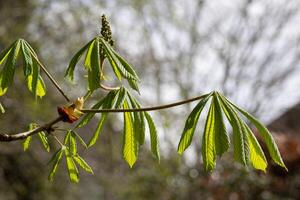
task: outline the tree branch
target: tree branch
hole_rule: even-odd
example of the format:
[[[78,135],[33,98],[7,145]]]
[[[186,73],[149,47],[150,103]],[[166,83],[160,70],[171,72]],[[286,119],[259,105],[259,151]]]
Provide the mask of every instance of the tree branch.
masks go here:
[[[0,134],[0,141],[5,142],[9,142],[17,140],[19,140],[27,138],[27,137],[38,133],[42,131],[50,131],[51,127],[55,124],[61,121],[62,121],[62,117],[60,115],[59,117],[48,123],[36,128],[32,130],[20,133],[14,134],[8,135],[10,134]]]
[[[82,109],[81,112],[86,113],[106,113],[110,112],[114,113],[119,112],[136,112],[149,111],[160,110],[169,108],[174,107],[192,102],[198,100],[199,100],[208,96],[208,94],[204,94],[206,95],[203,95],[188,99],[180,101],[174,103],[157,106],[148,107],[129,109]]]
[[[188,99],[169,104],[162,105],[158,106],[129,109],[82,109],[81,111],[85,113],[105,113],[112,112],[110,113],[123,112],[136,112],[149,111],[160,110],[178,106],[202,99],[208,96],[210,94],[206,94],[204,95],[203,95]],[[9,142],[17,140],[21,140],[27,138],[27,137],[38,133],[42,131],[46,131],[51,132],[52,130],[52,126],[57,123],[61,121],[63,121],[63,116],[60,116],[50,122],[32,130],[20,133],[12,134],[0,134],[0,142]]]

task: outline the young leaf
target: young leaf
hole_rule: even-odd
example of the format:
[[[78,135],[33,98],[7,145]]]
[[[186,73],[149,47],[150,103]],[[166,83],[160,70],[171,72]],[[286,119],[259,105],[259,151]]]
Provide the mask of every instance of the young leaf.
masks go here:
[[[247,166],[247,160],[249,160],[247,152],[247,140],[245,140],[245,133],[244,128],[240,122],[240,120],[237,114],[233,108],[226,102],[224,100],[219,94],[218,96],[221,101],[222,106],[221,106],[225,114],[233,129],[233,138],[234,152],[234,156],[235,160],[241,163],[246,166]]]
[[[137,140],[135,137],[133,122],[132,116],[130,112],[124,112],[124,128],[123,147],[123,156],[126,161],[129,165],[131,167],[133,166],[137,159]],[[125,100],[123,107],[125,109],[129,108],[127,101]]]
[[[216,154],[220,156],[228,150],[230,141],[228,136],[224,122],[221,106],[217,95],[215,94],[213,98],[214,103],[215,107],[214,112],[215,110],[215,142]]]
[[[80,59],[83,54],[89,46],[90,46],[94,39],[90,41],[84,46],[75,54],[71,60],[67,69],[65,73],[65,77],[66,77],[71,81],[75,80],[74,79],[74,70],[76,65]]]
[[[91,42],[89,46],[88,45],[88,50],[87,50],[85,59],[84,64],[84,65],[86,69],[91,69],[92,61],[91,62],[92,58],[91,54],[92,56],[92,52],[94,45],[94,44],[96,40],[96,38],[94,38]]]
[[[264,141],[265,142],[271,157],[275,163],[284,168],[287,170],[287,169],[282,159],[276,143],[271,134],[265,126],[259,122],[260,121],[247,112],[238,107],[232,103],[224,97],[224,98],[227,102],[233,106],[251,122],[257,129]]]
[[[0,102],[0,111],[3,115],[5,112],[5,110],[2,104]]]
[[[146,112],[145,111],[145,116],[149,127],[150,137],[151,146],[151,150],[153,154],[159,162],[160,159],[159,146],[159,144],[157,135],[157,131],[153,120],[150,115]]]
[[[33,63],[30,50],[26,44],[25,42],[24,44],[24,40],[22,40],[21,45],[22,52],[23,58],[23,65],[24,65],[23,67],[24,75],[27,76],[31,73],[32,69],[31,70]]]
[[[2,89],[2,91],[6,91],[7,88],[12,84],[15,70],[16,62],[17,58],[19,54],[20,46],[20,40],[17,40],[14,44],[12,48],[10,53],[7,56],[6,62],[2,71],[1,72],[1,76],[0,80],[1,80],[0,86]]]
[[[26,137],[22,144],[24,152],[25,150],[26,152],[29,148],[30,144],[32,140],[32,136],[28,136],[27,139]]]
[[[254,168],[257,169],[261,170],[265,172],[266,170],[267,165],[267,161],[264,154],[262,149],[255,137],[250,128],[245,124],[246,129],[247,133],[248,140],[249,142],[250,160],[251,163]]]
[[[132,72],[129,71],[128,71],[118,59],[115,54],[114,54],[112,49],[106,41],[101,37],[98,39],[101,41],[102,45],[104,48],[106,52],[106,54],[109,59],[111,63],[113,68],[115,67],[119,70],[116,70],[121,73],[121,74],[124,78],[129,79],[138,80],[138,78],[136,74],[132,74],[133,71],[134,72],[132,68],[130,66],[130,70],[132,70]],[[119,74],[115,74],[118,76],[119,76]],[[121,80],[120,77],[119,80]],[[114,70],[115,72],[115,69]]]
[[[73,183],[78,183],[79,181],[78,169],[77,168],[72,157],[71,156],[70,152],[66,149],[65,152],[66,159],[66,163],[67,167],[70,180]]]
[[[53,181],[53,178],[56,172],[61,159],[64,151],[66,150],[62,148],[63,149],[58,150],[53,156],[50,161],[50,163],[53,162],[52,168],[48,177],[49,182],[50,181]]]
[[[106,121],[108,115],[106,114],[108,113],[103,113],[99,122],[97,126],[96,130],[93,135],[89,142],[88,143],[88,147],[90,147],[94,145],[99,137],[101,132],[102,132],[103,126]]]
[[[180,141],[178,145],[177,151],[180,155],[184,152],[186,148],[188,148],[191,143],[196,127],[198,121],[201,113],[204,107],[211,96],[211,94],[208,94],[207,96],[202,99],[201,100],[192,111],[189,115],[185,123],[185,125]]]
[[[0,53],[0,66],[3,62],[8,56],[13,48],[15,44],[15,41],[12,45]]]
[[[76,155],[77,154],[77,150],[76,135],[73,131],[70,131],[69,142],[69,146],[70,152],[72,155]]]
[[[80,135],[74,131],[73,132],[72,130],[73,134],[75,134],[81,144],[86,148],[87,148],[87,145]]]
[[[88,74],[89,90],[92,91],[100,87],[100,78],[101,77],[100,72],[100,54],[99,41],[96,39],[93,43],[91,52],[91,56],[89,65]]]
[[[206,171],[212,171],[215,167],[216,159],[215,140],[215,128],[216,130],[215,123],[215,108],[214,101],[212,101],[210,107],[206,121],[202,141],[202,154],[204,166]]]
[[[77,155],[73,157],[76,162],[81,168],[90,173],[93,174],[93,172],[92,168],[88,165],[84,159],[77,154]]]
[[[48,142],[48,139],[45,133],[46,132],[41,131],[43,132],[39,132],[38,135],[41,142],[41,143],[47,152],[51,151],[50,150],[50,146]]]
[[[136,135],[137,138],[140,145],[142,145],[144,143],[145,137],[145,119],[144,121],[145,116],[144,112],[135,112],[133,113],[134,117],[134,128]],[[131,107],[135,108],[139,108],[141,107],[134,97],[128,92],[127,91],[127,96],[128,96],[130,101]]]

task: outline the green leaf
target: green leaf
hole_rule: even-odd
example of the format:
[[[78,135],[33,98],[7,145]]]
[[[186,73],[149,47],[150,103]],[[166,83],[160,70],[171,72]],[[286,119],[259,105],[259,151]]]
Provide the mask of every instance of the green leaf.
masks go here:
[[[56,152],[53,156],[50,161],[50,163],[53,162],[52,168],[48,177],[49,182],[50,181],[53,181],[53,178],[56,173],[56,172],[58,168],[58,166],[61,160],[63,153],[66,150],[62,148]]]
[[[287,170],[287,169],[283,161],[277,146],[276,143],[271,134],[265,126],[261,123],[260,123],[258,119],[257,119],[247,112],[238,107],[232,103],[227,99],[224,96],[224,98],[227,102],[233,106],[242,114],[256,127],[262,138],[266,144],[267,147],[271,157],[275,163],[284,168]]]
[[[41,142],[41,143],[47,152],[51,151],[50,150],[50,147],[47,136],[46,136],[45,132],[41,131],[43,132],[39,132],[38,135]]]
[[[146,112],[144,113],[148,124],[150,135],[151,149],[152,153],[156,158],[159,162],[160,158],[159,147],[159,143],[158,139],[157,132],[154,122],[150,115]]]
[[[30,144],[32,140],[32,136],[27,136],[29,137],[25,138],[22,144],[24,152],[25,150],[26,152],[29,148]]]
[[[127,61],[118,54],[111,48],[111,49],[113,53],[125,69],[128,72],[133,76],[135,80],[139,80],[139,78],[137,74],[131,65],[127,63]]]
[[[76,134],[72,131],[70,131],[69,142],[69,146],[70,152],[72,155],[76,155],[77,153],[77,147],[76,138]]]
[[[103,126],[106,121],[108,115],[106,114],[108,113],[103,113],[99,122],[97,126],[96,130],[93,135],[89,142],[88,143],[88,147],[90,147],[94,145],[99,137],[101,132],[102,132]]]
[[[137,140],[135,137],[134,129],[133,120],[132,116],[130,112],[124,112],[124,128],[123,147],[123,156],[125,160],[129,165],[131,167],[133,166],[137,159],[137,153],[138,155],[137,148]],[[125,99],[125,101],[123,107],[125,109],[129,108],[128,103]]]
[[[249,160],[248,148],[248,144],[247,137],[245,137],[245,129],[242,124],[241,121],[236,112],[227,102],[225,102],[222,96],[218,94],[219,99],[221,100],[222,108],[233,129],[233,138],[234,152],[234,156],[235,160],[241,163],[246,166],[247,166],[247,160]]]
[[[84,159],[77,154],[77,155],[73,157],[76,162],[81,168],[90,173],[93,174],[93,172],[92,168],[88,165]]]
[[[118,58],[114,53],[112,49],[108,43],[101,37],[99,39],[103,45],[106,52],[106,54],[110,61],[111,62],[113,62],[113,64],[111,63],[113,68],[115,67],[119,70],[116,70],[121,73],[121,74],[124,78],[129,79],[138,80],[138,78],[136,74],[133,69],[128,65],[128,66],[124,67],[123,63],[120,62]],[[125,68],[127,68],[132,71],[129,71]],[[119,76],[119,74],[115,74],[118,76]],[[134,72],[134,74],[131,73]],[[121,80],[120,77],[119,80]],[[127,67],[129,66],[129,68]],[[115,72],[115,69],[114,70]]]
[[[249,142],[250,160],[251,163],[254,168],[257,169],[261,170],[265,172],[266,170],[267,165],[267,161],[264,154],[262,149],[255,137],[250,128],[245,124],[246,129],[247,133],[248,140]]]
[[[127,92],[124,87],[121,87],[118,91],[118,97],[116,101],[115,108],[119,108],[122,107],[122,106],[127,95]]]
[[[2,104],[0,102],[0,111],[3,115],[5,112],[5,110]],[[1,95],[0,94],[0,96],[1,96]]]
[[[93,42],[93,46],[91,45],[93,47],[91,52],[91,56],[89,66],[90,64],[88,74],[89,90],[92,91],[100,87],[100,76],[101,78],[100,69],[100,53],[99,42],[97,39]]]
[[[0,86],[2,91],[6,91],[7,88],[12,85],[13,81],[14,73],[15,71],[16,61],[19,54],[20,46],[20,40],[17,40],[14,44],[10,52],[7,57],[6,62],[2,71],[1,72],[1,76],[0,80],[1,80]]]
[[[229,148],[230,141],[228,136],[224,122],[221,105],[220,104],[220,100],[219,100],[217,95],[215,93],[214,95],[213,99],[215,107],[215,112],[215,142],[216,154],[220,156],[228,150]]]
[[[210,107],[206,121],[202,141],[202,154],[204,166],[206,171],[211,171],[215,168],[216,160],[215,138],[215,128],[216,130],[215,123],[215,108],[214,101],[212,101]]]
[[[29,48],[23,40],[21,42],[21,46],[23,58],[23,65],[24,65],[23,67],[24,75],[27,76],[30,74],[31,74],[33,62],[30,49]]]
[[[94,39],[90,41],[84,46],[73,56],[65,73],[65,77],[66,77],[71,81],[75,80],[74,79],[74,70],[76,65],[80,59],[83,54],[86,50],[91,44],[94,40]]]
[[[85,59],[84,64],[85,68],[87,69],[91,69],[92,63],[92,52],[94,45],[94,44],[96,40],[96,38],[94,38],[91,42],[88,48]]]
[[[145,119],[144,121],[145,116],[144,112],[135,112],[133,113],[134,119],[134,130],[136,134],[136,138],[137,138],[140,145],[142,145],[144,143],[145,139]],[[128,92],[127,93],[128,98],[129,96],[130,103],[132,108],[139,108],[141,107],[135,98]]]
[[[35,96],[37,96],[41,97],[45,96],[46,92],[46,88],[43,80],[40,75],[37,80],[35,78],[33,81],[33,76],[31,73],[28,77],[27,75],[27,84],[29,91],[33,93],[34,94],[35,92]],[[35,86],[34,87],[34,88],[31,87]]]
[[[89,123],[89,121],[93,118],[96,113],[89,113],[87,114],[83,117],[83,118],[76,126],[76,128],[79,128],[84,126]],[[92,109],[98,109],[102,106],[105,101],[106,97],[102,99],[94,105],[93,104]]]
[[[75,134],[81,144],[86,148],[87,148],[87,144],[85,142],[79,134],[72,130],[73,134]]]
[[[181,156],[187,147],[188,148],[191,143],[196,127],[198,121],[201,113],[204,107],[211,96],[211,93],[210,93],[199,102],[189,115],[185,123],[185,125],[180,141],[178,145],[177,151]]]
[[[11,52],[15,44],[15,41],[12,45],[0,53],[0,66],[3,62],[8,56]]]
[[[76,166],[72,157],[71,156],[70,152],[66,149],[65,152],[66,159],[66,163],[67,167],[70,180],[73,183],[78,183],[79,181],[79,177],[78,170]]]

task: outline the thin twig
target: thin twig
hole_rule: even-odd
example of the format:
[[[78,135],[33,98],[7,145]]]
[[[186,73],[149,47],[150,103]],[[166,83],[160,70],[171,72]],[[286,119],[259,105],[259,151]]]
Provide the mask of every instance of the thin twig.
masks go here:
[[[64,146],[60,140],[54,135],[52,133],[52,135],[57,142],[63,147]]]
[[[55,119],[50,122],[32,130],[20,133],[14,134],[8,135],[10,134],[0,134],[0,141],[4,142],[8,142],[12,141],[19,140],[27,138],[27,137],[38,133],[42,131],[49,131],[53,125],[61,121],[62,121],[62,117],[60,115],[59,117]]]
[[[208,96],[208,94],[204,94],[206,95],[203,95],[188,99],[180,101],[174,103],[157,106],[147,107],[140,108],[126,109],[82,109],[81,112],[88,113],[100,113],[117,112],[136,112],[149,111],[160,110],[169,108],[185,104],[202,99]]]
[[[44,71],[46,75],[54,85],[57,89],[63,96],[69,103],[70,101],[70,100],[66,94],[64,92],[59,85],[54,79],[51,75],[46,69],[46,68],[39,60],[35,55],[32,55],[37,62],[40,66],[43,71]]]
[[[118,90],[121,88],[119,87],[113,87],[107,86],[103,84],[100,84],[100,88],[101,88],[107,91]]]

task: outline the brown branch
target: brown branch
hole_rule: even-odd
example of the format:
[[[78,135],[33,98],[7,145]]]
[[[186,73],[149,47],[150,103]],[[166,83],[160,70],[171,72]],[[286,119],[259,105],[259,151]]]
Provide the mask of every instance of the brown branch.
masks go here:
[[[207,97],[210,94],[206,94],[204,95],[203,95],[188,99],[180,101],[174,103],[157,106],[147,107],[140,108],[126,109],[82,109],[81,112],[86,113],[103,113],[114,112],[112,113],[121,112],[136,112],[149,111],[160,110],[169,108],[185,104]]]
[[[121,112],[136,112],[149,111],[160,110],[169,108],[189,103],[198,100],[202,99],[206,97],[211,94],[207,94],[203,95],[188,99],[169,104],[162,105],[158,106],[148,107],[129,109],[82,109],[81,111],[85,113],[95,113],[114,112],[112,113]],[[14,134],[0,134],[0,142],[9,142],[17,140],[21,140],[27,138],[27,137],[38,133],[42,131],[46,131],[50,133],[52,131],[56,129],[52,129],[52,126],[57,123],[61,121],[63,121],[63,116],[58,117],[52,121],[32,130],[20,133]]]
[[[38,133],[42,131],[46,131],[50,132],[53,125],[61,121],[62,121],[62,117],[60,115],[59,117],[48,123],[36,128],[32,130],[20,133],[14,134],[8,135],[10,134],[0,134],[0,141],[5,142],[9,142],[17,140],[21,140],[27,138],[27,137]]]

